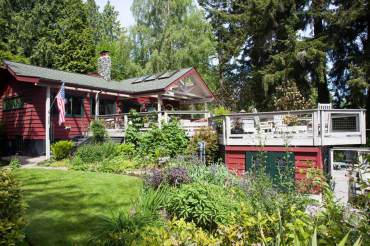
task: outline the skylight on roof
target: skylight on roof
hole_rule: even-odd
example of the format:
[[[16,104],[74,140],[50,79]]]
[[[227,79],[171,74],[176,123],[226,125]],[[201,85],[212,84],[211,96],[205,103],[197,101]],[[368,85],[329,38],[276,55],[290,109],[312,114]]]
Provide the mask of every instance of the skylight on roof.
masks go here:
[[[166,72],[159,77],[159,79],[161,79],[168,78],[172,76],[179,71],[177,70],[171,70],[173,71]]]

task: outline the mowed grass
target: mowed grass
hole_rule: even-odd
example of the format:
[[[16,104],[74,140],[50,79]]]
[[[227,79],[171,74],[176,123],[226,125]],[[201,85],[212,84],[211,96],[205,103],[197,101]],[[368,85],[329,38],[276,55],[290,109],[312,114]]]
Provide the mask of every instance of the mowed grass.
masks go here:
[[[110,174],[72,171],[37,169],[20,169],[16,171],[16,175],[21,184],[28,207],[27,212],[27,216],[28,224],[25,230],[28,241],[33,245],[86,245],[94,229],[104,215],[108,216],[120,210],[127,210],[137,196],[142,185],[141,180],[134,177]]]

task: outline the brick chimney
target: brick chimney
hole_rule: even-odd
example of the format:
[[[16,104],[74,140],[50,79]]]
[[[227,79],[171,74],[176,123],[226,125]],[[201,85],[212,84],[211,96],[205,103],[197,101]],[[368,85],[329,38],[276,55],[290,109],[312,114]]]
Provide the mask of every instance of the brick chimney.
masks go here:
[[[108,81],[111,80],[111,60],[109,55],[109,51],[105,50],[104,50],[100,52],[100,56],[98,60],[98,74],[103,78]]]

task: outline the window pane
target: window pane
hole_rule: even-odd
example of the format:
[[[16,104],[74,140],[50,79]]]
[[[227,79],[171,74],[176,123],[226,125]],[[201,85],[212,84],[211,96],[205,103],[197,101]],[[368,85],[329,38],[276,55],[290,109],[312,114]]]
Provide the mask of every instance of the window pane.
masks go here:
[[[65,110],[67,115],[72,115],[72,97],[68,97],[67,95],[66,99]]]
[[[106,100],[100,99],[99,102],[99,114],[101,115],[105,115],[114,114],[115,112],[115,101],[111,100]]]
[[[82,98],[78,97],[72,97],[73,101],[72,99],[72,115],[82,115]]]

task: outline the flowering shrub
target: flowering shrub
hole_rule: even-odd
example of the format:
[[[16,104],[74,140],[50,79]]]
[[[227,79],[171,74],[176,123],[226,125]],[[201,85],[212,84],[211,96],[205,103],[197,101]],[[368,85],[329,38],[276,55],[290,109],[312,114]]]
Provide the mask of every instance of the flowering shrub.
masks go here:
[[[186,169],[181,167],[173,167],[175,168],[171,168],[168,170],[168,174],[167,179],[169,184],[173,186],[177,186],[185,183],[189,183],[191,180]]]
[[[152,169],[150,173],[146,175],[144,181],[145,179],[145,184],[150,187],[157,188],[163,183],[165,182],[166,178],[166,177],[162,170],[156,169]]]

